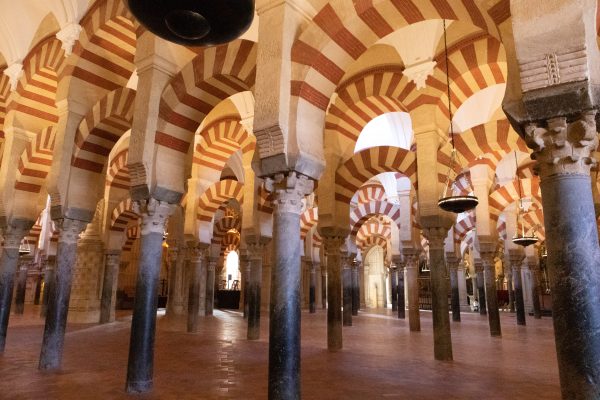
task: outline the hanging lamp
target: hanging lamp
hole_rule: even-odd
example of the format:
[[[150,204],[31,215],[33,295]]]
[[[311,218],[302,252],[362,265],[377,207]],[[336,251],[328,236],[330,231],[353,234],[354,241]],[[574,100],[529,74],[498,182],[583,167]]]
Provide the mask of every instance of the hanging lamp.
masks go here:
[[[212,46],[232,41],[242,35],[251,26],[254,16],[255,0],[170,0],[166,1],[146,0],[128,0],[127,2],[130,10],[140,23],[153,33],[165,40],[183,45],[194,46]]]
[[[451,94],[449,72],[449,62],[446,27],[446,19],[443,20],[445,56],[446,64],[446,73],[449,117],[450,121],[450,130],[452,147],[450,163],[448,171],[444,190],[442,195],[438,202],[438,206],[444,211],[456,213],[461,213],[475,208],[478,204],[478,197],[471,195],[464,195],[452,196],[451,179],[450,177],[455,165],[458,164],[458,154],[455,147],[453,123],[452,124],[453,117],[451,101]]]
[[[514,152],[516,169],[515,175],[516,174],[519,192],[519,201],[517,217],[517,232],[512,239],[513,243],[523,247],[527,247],[536,243],[539,241],[538,237],[534,234],[530,235],[526,235],[525,228],[525,224],[523,220],[523,215],[524,211],[522,190],[522,186],[521,181],[518,175],[518,164],[516,151]],[[519,220],[520,222],[521,231],[519,234]]]

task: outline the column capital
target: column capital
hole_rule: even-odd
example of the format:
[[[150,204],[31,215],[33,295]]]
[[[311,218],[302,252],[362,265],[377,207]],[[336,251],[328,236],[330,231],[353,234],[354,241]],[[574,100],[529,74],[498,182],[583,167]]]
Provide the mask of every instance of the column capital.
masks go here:
[[[418,267],[418,262],[420,254],[420,251],[416,249],[412,248],[405,248],[402,250],[403,254],[404,264],[405,268],[414,268]]]
[[[133,210],[141,216],[141,235],[147,235],[151,233],[158,233],[163,234],[166,222],[168,218],[174,210],[174,206],[169,203],[150,198],[145,200],[135,201],[133,204]]]
[[[393,255],[392,258],[392,262],[399,270],[405,267],[405,260],[403,256],[401,255]]]
[[[494,262],[494,258],[496,255],[496,247],[497,247],[495,242],[487,241],[482,241],[480,238],[479,245],[479,251],[481,259],[484,263],[493,264]]]
[[[323,244],[325,251],[325,255],[341,255],[341,249],[344,244],[346,240],[346,236],[338,235],[340,236],[323,236]]]
[[[282,173],[269,177],[265,178],[265,188],[274,194],[273,204],[275,213],[291,213],[299,215],[302,213],[302,199],[313,191],[314,187],[314,182],[306,176],[291,170],[287,175]]]
[[[106,252],[105,251],[106,260],[106,264],[108,265],[119,266],[120,264],[121,251],[117,250],[111,250]]]
[[[423,229],[423,235],[429,242],[430,248],[437,249],[444,249],[444,242],[448,234],[449,228],[443,227],[428,227]]]
[[[446,253],[446,261],[449,269],[453,270],[457,270],[459,266],[459,262],[462,260],[453,252],[450,252]]]
[[[207,252],[209,248],[209,245],[202,243],[194,243],[188,247],[188,250],[191,264],[192,263],[201,263],[203,259],[207,256]]]
[[[56,226],[59,231],[58,243],[71,244],[76,244],[80,235],[86,228],[89,222],[80,220],[68,218],[62,218],[60,219],[54,220]]]
[[[510,249],[508,250],[509,254],[509,261],[510,263],[512,268],[520,268],[521,265],[525,257],[525,252],[521,249]]]
[[[546,121],[529,123],[524,128],[524,138],[527,144],[533,151],[531,158],[537,161],[535,168],[536,173],[543,179],[553,175],[590,175],[590,170],[597,162],[592,155],[598,146],[598,136],[596,128],[596,109],[583,112],[572,121],[564,117],[551,118]]]
[[[31,229],[34,223],[33,221],[19,219],[11,221],[7,226],[2,229],[2,231],[4,242],[4,248],[9,249],[19,249],[21,243],[23,239]]]
[[[483,270],[483,260],[480,258],[475,258],[474,261],[474,268],[477,273],[482,272]]]
[[[267,245],[271,239],[266,237],[262,237],[258,239],[253,241],[251,241],[246,243],[246,248],[248,256],[250,260],[262,260],[265,249]]]

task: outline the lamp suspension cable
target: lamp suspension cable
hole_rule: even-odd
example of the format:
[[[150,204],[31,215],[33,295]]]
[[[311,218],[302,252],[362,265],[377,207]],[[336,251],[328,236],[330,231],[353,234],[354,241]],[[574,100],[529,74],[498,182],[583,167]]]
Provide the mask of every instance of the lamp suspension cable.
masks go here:
[[[446,72],[447,90],[448,102],[448,106],[450,125],[450,129],[452,149],[453,153],[455,152],[454,134],[453,123],[453,114],[451,104],[452,97],[451,96],[450,80],[449,75],[449,60],[447,40],[446,20],[444,18],[443,21],[444,46],[445,52]]]

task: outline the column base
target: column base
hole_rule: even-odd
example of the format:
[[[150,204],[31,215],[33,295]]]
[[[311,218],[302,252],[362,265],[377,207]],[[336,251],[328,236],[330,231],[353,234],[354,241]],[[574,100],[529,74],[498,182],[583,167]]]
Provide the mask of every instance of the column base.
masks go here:
[[[153,386],[153,382],[151,379],[150,381],[128,382],[127,381],[126,388],[127,393],[144,393],[149,391],[152,390]]]

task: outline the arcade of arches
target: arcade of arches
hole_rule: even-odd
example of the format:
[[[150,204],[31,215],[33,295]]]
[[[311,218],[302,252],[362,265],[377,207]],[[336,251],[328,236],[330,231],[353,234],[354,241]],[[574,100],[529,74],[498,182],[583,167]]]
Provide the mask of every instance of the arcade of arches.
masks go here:
[[[350,351],[345,343],[368,324],[399,324],[398,340],[429,338],[431,351],[418,356],[433,361],[440,380],[459,356],[452,344],[481,335],[494,350],[516,331],[533,345],[549,338],[540,353],[556,354],[554,399],[600,399],[600,254],[597,219],[600,209],[597,162],[597,109],[600,104],[600,62],[597,0],[257,0],[254,24],[240,39],[214,48],[188,48],[165,42],[144,29],[132,16],[123,0],[50,0],[39,2],[0,0],[0,225],[3,245],[0,260],[0,375],[14,368],[6,361],[18,347],[22,374],[61,370],[70,357],[71,329],[85,329],[90,338],[111,334],[110,326],[127,326],[128,356],[120,394],[156,390],[163,370],[154,367],[154,353],[168,337],[182,331],[199,338],[217,318],[243,332],[245,346],[263,342],[265,381],[260,393],[247,393],[236,398],[298,399],[310,380],[299,372],[306,323],[317,325],[306,334],[321,338],[320,363]],[[477,195],[479,206],[456,216],[439,210],[437,203],[448,182],[453,195]],[[514,235],[537,236],[538,243],[525,248],[513,244]],[[20,345],[35,329],[40,341]],[[402,398],[435,398],[413,395],[409,386]],[[403,375],[406,367],[398,363],[394,374]],[[227,339],[212,331],[215,344]],[[10,392],[7,398],[33,398]]]

